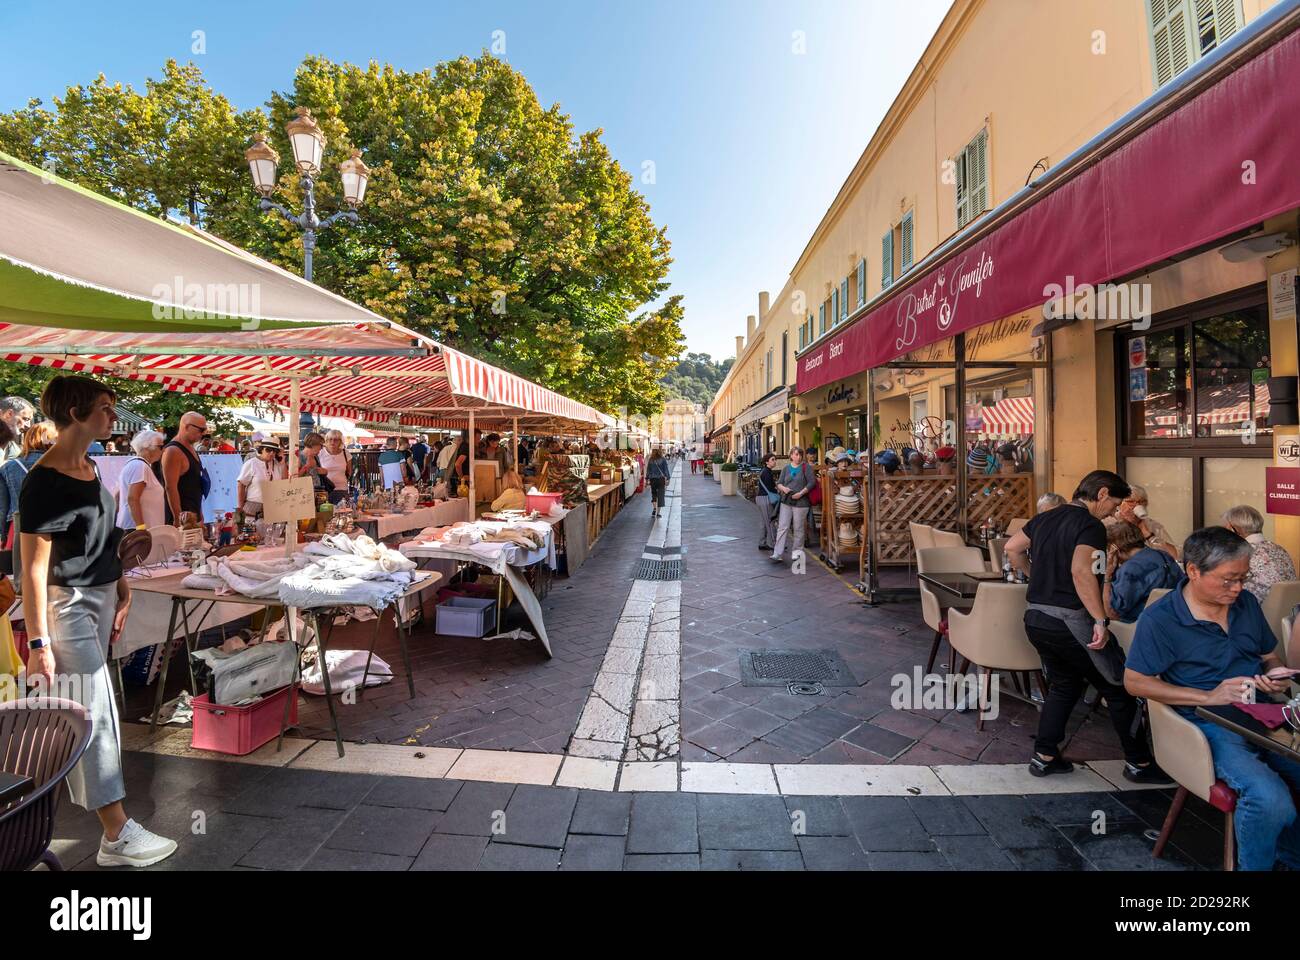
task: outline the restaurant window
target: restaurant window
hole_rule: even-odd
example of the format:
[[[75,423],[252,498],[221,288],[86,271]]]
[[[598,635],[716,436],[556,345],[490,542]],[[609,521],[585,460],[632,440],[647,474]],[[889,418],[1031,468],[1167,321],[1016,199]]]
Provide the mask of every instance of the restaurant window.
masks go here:
[[[1268,424],[1269,409],[1268,382],[1271,367],[1268,315],[1262,292],[1249,292],[1191,308],[1148,331],[1127,331],[1118,337],[1117,368],[1121,405],[1120,468],[1126,479],[1146,486],[1153,514],[1165,524],[1176,543],[1200,526],[1217,523],[1226,508],[1245,503],[1263,512],[1263,469],[1272,462],[1272,429]]]

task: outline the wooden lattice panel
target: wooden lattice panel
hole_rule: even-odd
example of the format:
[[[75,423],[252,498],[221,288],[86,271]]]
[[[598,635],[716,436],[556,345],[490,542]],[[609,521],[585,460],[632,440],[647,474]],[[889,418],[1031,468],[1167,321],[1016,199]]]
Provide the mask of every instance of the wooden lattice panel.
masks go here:
[[[959,513],[957,476],[895,474],[875,478],[878,485],[876,528],[878,564],[899,565],[913,563],[914,559],[909,523],[913,522],[958,532]],[[1034,499],[1033,478],[1030,474],[988,476],[982,474],[968,476],[967,522],[973,531],[991,516],[1003,530],[1012,519],[1032,516],[1031,507]]]

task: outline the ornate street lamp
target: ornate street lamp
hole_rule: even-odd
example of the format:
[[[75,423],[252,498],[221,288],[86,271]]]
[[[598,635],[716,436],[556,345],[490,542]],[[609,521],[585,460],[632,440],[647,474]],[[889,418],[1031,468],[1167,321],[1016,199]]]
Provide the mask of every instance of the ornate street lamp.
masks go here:
[[[261,195],[260,210],[275,211],[304,232],[304,277],[312,281],[313,255],[317,235],[343,219],[357,224],[360,220],[356,210],[364,198],[370,172],[357,149],[339,167],[347,210],[341,210],[322,220],[317,216],[314,192],[316,178],[321,171],[321,162],[326,139],[307,107],[298,106],[295,118],[286,123],[285,128],[299,173],[304,198],[302,215],[297,215],[269,198],[275,190],[279,156],[260,133],[245,153],[255,189]]]

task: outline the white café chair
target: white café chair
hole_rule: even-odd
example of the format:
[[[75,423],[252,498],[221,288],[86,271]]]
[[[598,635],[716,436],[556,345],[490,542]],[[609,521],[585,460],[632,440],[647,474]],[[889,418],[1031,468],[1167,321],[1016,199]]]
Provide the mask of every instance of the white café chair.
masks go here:
[[[1194,794],[1224,814],[1224,871],[1235,870],[1235,838],[1233,816],[1237,799],[1236,793],[1215,775],[1212,752],[1208,741],[1200,729],[1168,705],[1148,699],[1147,706],[1156,763],[1179,785],[1152,852],[1153,858],[1160,858],[1177,822],[1189,793]]]
[[[1109,628],[1111,633],[1115,636],[1126,656],[1129,652],[1135,635],[1137,621],[1131,624],[1120,622],[1112,621]],[[1155,602],[1171,591],[1167,588],[1156,588],[1151,591],[1143,608],[1149,607]]]
[[[1028,518],[1013,518],[1008,524],[1006,532],[1009,537],[1020,531],[1028,522]]]
[[[1290,634],[1282,629],[1282,619],[1289,616],[1297,604],[1300,604],[1300,581],[1280,581],[1272,586],[1261,606],[1266,619],[1280,645],[1285,646]]]
[[[958,533],[937,529],[933,529],[934,545],[937,548],[965,548],[968,546],[962,536]]]
[[[1029,640],[1024,627],[1027,585],[988,581],[979,586],[974,604],[969,611],[951,610],[948,617],[948,636],[950,647],[976,668],[979,681],[979,711],[976,729],[982,731],[985,707],[989,698],[986,690],[989,677],[993,671],[1007,671],[1013,673],[1034,673],[1045,696],[1046,685],[1043,679],[1041,658]]]
[[[985,566],[982,554],[978,548],[963,545],[959,548],[927,548],[917,552],[918,573],[984,573]],[[927,675],[931,672],[941,643],[949,627],[945,618],[948,609],[954,607],[960,609],[969,606],[969,602],[947,598],[941,600],[939,594],[924,581],[919,581],[923,620],[935,633],[926,668]],[[955,659],[950,652],[950,673],[955,665]]]

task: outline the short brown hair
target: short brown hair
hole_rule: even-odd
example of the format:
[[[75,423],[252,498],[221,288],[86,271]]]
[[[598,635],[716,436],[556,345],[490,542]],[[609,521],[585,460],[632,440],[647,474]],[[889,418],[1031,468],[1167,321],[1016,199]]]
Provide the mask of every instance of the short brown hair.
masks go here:
[[[1107,528],[1107,536],[1108,544],[1122,554],[1141,548],[1146,544],[1139,528],[1132,524],[1122,520],[1111,524]]]
[[[41,409],[45,416],[52,420],[57,428],[63,429],[88,415],[92,406],[100,396],[107,395],[111,400],[116,401],[116,392],[109,387],[88,377],[69,375],[55,377],[46,386],[41,397]]]
[[[57,438],[57,431],[52,421],[47,420],[31,425],[24,433],[22,439],[22,456],[26,456],[34,451],[43,451],[49,449],[54,443]]]
[[[302,438],[302,447],[324,447],[324,438],[320,433],[312,431]]]

